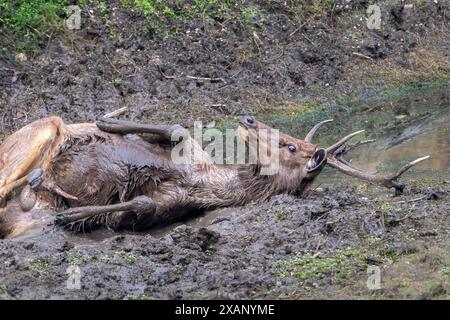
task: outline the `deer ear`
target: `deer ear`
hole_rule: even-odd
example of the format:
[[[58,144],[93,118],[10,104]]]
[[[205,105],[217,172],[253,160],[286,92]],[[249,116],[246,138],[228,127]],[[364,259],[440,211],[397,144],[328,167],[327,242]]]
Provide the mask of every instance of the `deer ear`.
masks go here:
[[[320,170],[323,168],[327,161],[327,151],[324,149],[317,149],[311,158],[308,162],[306,166],[306,171],[309,173],[315,171]]]

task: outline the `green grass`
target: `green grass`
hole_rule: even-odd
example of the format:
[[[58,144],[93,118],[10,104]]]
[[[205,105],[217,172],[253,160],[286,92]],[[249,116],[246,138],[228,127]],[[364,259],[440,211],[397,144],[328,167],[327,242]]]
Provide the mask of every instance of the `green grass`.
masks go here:
[[[193,20],[202,20],[205,25],[214,22],[237,21],[243,31],[255,31],[255,24],[264,25],[267,16],[271,14],[270,2],[245,0],[117,0],[113,1],[97,0],[78,0],[77,2],[82,11],[82,27],[84,28],[91,22],[86,22],[86,13],[89,9],[89,21],[100,21],[112,35],[123,31],[121,30],[109,30],[115,25],[111,22],[113,10],[127,10],[144,18],[147,24],[147,31],[159,36],[175,36],[188,27],[188,23]],[[65,25],[69,0],[25,0],[21,1],[7,0],[0,0],[0,25],[6,40],[4,46],[13,51],[33,55],[39,52],[44,45],[59,35],[66,34],[68,30]],[[317,0],[309,6],[314,7],[328,8],[332,2],[331,0]],[[294,3],[287,5],[292,8],[292,19],[296,20],[298,4]],[[303,16],[305,11],[302,9],[298,14]]]
[[[0,0],[0,28],[3,28],[11,41],[10,45],[17,51],[31,53],[35,53],[38,49],[39,43],[49,39],[62,30],[63,26],[63,19],[66,14],[66,1],[60,0],[41,1],[33,0],[16,1],[8,0]],[[20,39],[17,41],[14,39]]]
[[[116,255],[120,257],[128,264],[134,264],[137,258],[136,257],[133,252],[125,251],[126,250],[121,250],[116,252]]]
[[[348,248],[348,249],[337,250],[331,257],[315,257],[312,253],[308,252],[294,256],[296,257],[280,262],[277,267],[276,270],[277,275],[281,277],[293,276],[299,281],[301,285],[306,285],[306,281],[313,282],[320,280],[326,277],[330,277],[335,280],[350,279],[355,272],[367,265],[368,264],[364,261],[367,256],[367,251]]]
[[[47,273],[50,269],[50,266],[48,262],[39,259],[33,258],[35,257],[31,257],[26,259],[26,262],[31,271],[32,271],[36,273],[40,276],[47,274]]]

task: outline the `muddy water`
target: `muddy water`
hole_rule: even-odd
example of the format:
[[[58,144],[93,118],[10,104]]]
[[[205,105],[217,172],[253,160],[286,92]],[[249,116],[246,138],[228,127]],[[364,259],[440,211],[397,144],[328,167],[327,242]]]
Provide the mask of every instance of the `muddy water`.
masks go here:
[[[314,142],[324,147],[328,146],[337,141],[348,133],[363,129],[366,131],[360,136],[355,137],[354,141],[369,139],[375,139],[375,142],[352,150],[345,158],[352,163],[371,172],[394,172],[399,166],[422,156],[430,154],[431,158],[421,163],[403,176],[418,180],[425,175],[450,175],[450,84],[445,84],[436,87],[424,85],[419,88],[410,89],[384,96],[346,103],[337,103],[333,105],[306,109],[299,112],[281,116],[273,115],[266,116],[264,120],[296,137],[304,137],[312,124],[328,118],[335,119],[332,123],[327,125],[320,130]],[[336,179],[342,180],[345,176],[327,168],[319,177],[318,182],[327,184],[335,183]]]
[[[228,220],[230,215],[236,212],[236,210],[232,208],[225,208],[221,209],[215,210],[182,221],[171,224],[167,226],[158,227],[146,232],[134,232],[128,231],[118,232],[110,230],[96,230],[92,232],[84,234],[67,234],[68,238],[74,243],[81,245],[89,245],[97,243],[109,238],[117,236],[121,234],[136,234],[136,235],[149,233],[156,238],[161,238],[167,235],[177,227],[185,224],[190,226],[201,227],[206,227],[224,220]]]
[[[441,88],[425,89],[412,92],[400,98],[386,99],[367,104],[366,110],[370,110],[364,114],[349,118],[345,131],[349,132],[361,129],[366,129],[364,138],[377,139],[374,143],[352,151],[346,158],[354,164],[371,172],[395,172],[397,168],[407,162],[429,154],[431,158],[419,164],[404,175],[406,178],[419,179],[432,175],[437,177],[450,176],[450,86]],[[331,178],[343,178],[340,173],[332,173]],[[321,176],[320,182],[326,181],[325,176]]]

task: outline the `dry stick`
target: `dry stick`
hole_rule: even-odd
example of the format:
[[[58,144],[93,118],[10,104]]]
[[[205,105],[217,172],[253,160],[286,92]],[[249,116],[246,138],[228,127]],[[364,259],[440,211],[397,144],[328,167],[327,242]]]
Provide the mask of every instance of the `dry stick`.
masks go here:
[[[309,19],[305,22],[292,32],[290,33],[288,37],[291,37],[300,30],[308,23],[310,22],[311,18]]]
[[[104,115],[103,117],[108,118],[110,118],[118,116],[126,112],[127,110],[128,112],[128,107],[123,107],[119,109],[118,109]]]
[[[114,66],[114,65],[109,58],[108,55],[105,54],[105,56],[108,61],[115,71],[121,75],[123,74]]]
[[[427,196],[424,196],[420,197],[408,200],[404,200],[396,202],[394,203],[398,204],[403,203],[416,202],[421,200],[426,199]]]
[[[214,81],[221,81],[225,83],[227,82],[222,78],[214,78],[202,77],[186,76],[186,78],[196,80]]]
[[[222,78],[217,78],[203,77],[199,77],[186,75],[185,77],[188,79],[196,80],[209,81],[220,81],[226,83],[226,81]],[[183,74],[182,72],[179,76],[169,76],[164,73],[159,65],[157,65],[158,70],[164,78],[169,79],[175,79],[180,78],[184,75]]]
[[[363,58],[368,60],[373,61],[373,58],[370,57],[360,53],[356,52],[352,52],[353,55]]]
[[[315,44],[314,43],[311,39],[304,34],[301,35],[304,37],[309,43],[310,41],[310,43],[313,47],[317,48],[317,45]]]
[[[163,77],[167,79],[174,79],[179,78],[184,74],[182,74],[179,76],[167,76],[162,70],[160,66],[161,65],[157,65],[158,70]]]
[[[260,45],[262,46],[263,44],[261,40],[255,31],[254,33],[253,31],[253,41],[254,41],[256,46],[258,50],[259,57],[261,58],[261,52]]]

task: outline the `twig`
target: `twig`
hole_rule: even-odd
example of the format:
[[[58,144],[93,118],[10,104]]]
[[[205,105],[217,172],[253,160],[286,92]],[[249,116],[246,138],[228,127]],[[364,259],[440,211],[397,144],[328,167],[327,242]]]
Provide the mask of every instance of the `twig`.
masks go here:
[[[118,109],[104,115],[103,117],[109,118],[116,117],[128,111],[128,107],[123,107],[119,109]]]
[[[309,42],[310,42],[311,45],[313,45],[313,47],[317,48],[317,45],[315,44],[314,43],[311,39],[304,34],[302,34],[303,37]]]
[[[362,54],[358,52],[352,52],[353,55],[363,58],[368,60],[373,61],[373,58],[370,57]]]
[[[111,61],[108,56],[108,55],[105,54],[105,56],[108,61],[115,71],[121,75],[123,74],[115,67],[115,66]]]
[[[261,56],[261,50],[260,46],[264,45],[263,44],[263,43],[259,37],[256,32],[253,32],[253,41],[254,41],[256,46],[258,50],[259,57],[261,58],[262,54]]]
[[[214,82],[218,82],[220,81],[226,83],[226,81],[222,78],[215,78],[203,77],[187,76],[186,77],[186,78],[196,80],[201,80]]]
[[[403,203],[416,202],[424,199],[428,196],[423,196],[421,197],[408,200],[404,200],[396,202],[394,203],[398,204]]]
[[[308,23],[311,21],[311,18],[309,19],[305,22],[302,24],[296,29],[292,32],[290,33],[288,37],[291,37],[300,30]]]
[[[214,108],[220,108],[227,107],[227,105],[225,104],[207,104],[204,106]]]
[[[257,34],[258,33],[254,32],[252,33],[254,40],[255,38],[255,42],[260,45],[263,46],[263,44],[264,44],[260,38]]]
[[[163,77],[167,79],[174,79],[179,78],[183,75],[182,74],[179,76],[167,76],[162,70],[160,66],[161,65],[157,65],[158,70]]]
[[[395,218],[394,222],[400,222],[405,220],[409,218],[410,216],[410,214],[408,214],[402,218],[396,219]]]

